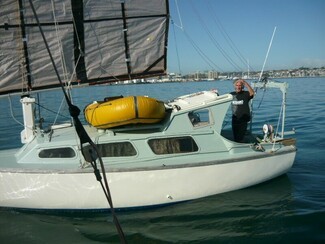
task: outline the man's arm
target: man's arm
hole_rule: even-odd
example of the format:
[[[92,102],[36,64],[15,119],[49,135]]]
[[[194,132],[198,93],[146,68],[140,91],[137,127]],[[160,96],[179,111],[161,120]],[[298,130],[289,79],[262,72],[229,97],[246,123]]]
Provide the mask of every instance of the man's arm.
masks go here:
[[[255,93],[253,89],[252,88],[249,83],[244,80],[242,82],[243,84],[247,89],[251,97],[253,97]]]

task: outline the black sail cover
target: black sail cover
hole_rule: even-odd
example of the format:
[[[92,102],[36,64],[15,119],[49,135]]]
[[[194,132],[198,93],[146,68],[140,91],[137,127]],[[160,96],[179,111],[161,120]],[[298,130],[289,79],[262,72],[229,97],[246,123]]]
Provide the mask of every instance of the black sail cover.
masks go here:
[[[62,81],[97,84],[97,83],[157,76],[165,74],[166,70],[166,63],[168,28],[169,13],[168,0],[33,0],[33,4],[40,22],[52,55]],[[58,78],[55,73],[31,7],[28,0],[0,0],[0,94],[24,91],[31,89],[36,90],[59,86]]]

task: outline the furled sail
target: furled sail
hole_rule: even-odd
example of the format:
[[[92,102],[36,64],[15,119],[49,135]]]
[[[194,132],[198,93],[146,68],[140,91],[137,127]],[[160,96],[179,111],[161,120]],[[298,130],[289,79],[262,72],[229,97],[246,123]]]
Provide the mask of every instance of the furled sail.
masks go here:
[[[63,81],[68,82],[95,83],[155,76],[166,74],[166,62],[169,8],[167,0],[58,0],[32,1],[36,11],[55,63]],[[0,94],[30,90],[43,89],[58,86],[59,83],[51,63],[35,18],[28,0],[1,0],[0,5]]]

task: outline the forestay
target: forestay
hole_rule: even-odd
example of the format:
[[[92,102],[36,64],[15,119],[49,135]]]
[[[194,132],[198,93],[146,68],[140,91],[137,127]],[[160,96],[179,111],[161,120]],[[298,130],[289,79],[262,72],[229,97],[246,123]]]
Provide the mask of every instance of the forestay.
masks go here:
[[[166,68],[166,61],[168,25],[168,0],[133,0],[127,1],[113,0],[109,1],[101,0],[92,1],[88,0],[79,1],[67,0],[48,0],[46,1],[34,1],[35,8],[55,62],[63,81],[68,82],[88,83],[107,82],[116,80],[131,79],[165,74]],[[58,86],[59,84],[30,6],[28,0],[0,0],[0,94],[21,91],[41,89]]]

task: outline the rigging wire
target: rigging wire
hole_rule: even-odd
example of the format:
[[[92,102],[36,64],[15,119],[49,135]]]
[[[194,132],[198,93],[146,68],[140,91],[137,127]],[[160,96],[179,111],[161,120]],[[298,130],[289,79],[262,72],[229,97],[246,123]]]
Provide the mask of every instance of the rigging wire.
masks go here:
[[[73,99],[71,95],[71,91],[70,87],[73,75],[74,75],[74,73],[72,74],[70,78],[69,79],[69,74],[66,62],[64,55],[63,47],[61,38],[60,37],[59,32],[63,30],[60,30],[57,19],[56,14],[55,2],[52,0],[51,1],[52,13],[53,15],[55,31],[58,49],[59,51],[59,55],[61,63],[63,73],[64,81],[65,86],[69,97],[72,102],[73,100]],[[58,110],[57,115],[53,123],[53,125],[55,124],[59,114],[59,112],[63,106],[64,99],[62,99],[61,104]],[[79,39],[78,37],[78,43],[80,48],[80,46]],[[76,70],[76,66],[75,65],[74,71]],[[72,16],[72,17],[74,21],[73,14]],[[78,60],[79,62],[79,57]]]
[[[17,119],[14,113],[12,103],[11,97],[8,93],[9,108],[11,116],[16,123],[22,126],[24,126],[24,124]],[[38,107],[48,111],[49,112],[50,112],[57,115],[57,117],[60,116],[67,119],[70,119],[70,117],[64,115],[56,111],[50,109],[46,107],[45,107],[39,103],[37,102],[35,102],[35,106],[36,104]],[[32,130],[34,129],[32,128],[28,128]]]
[[[274,151],[276,141],[276,137],[277,137],[280,124],[281,116],[282,118],[282,113],[284,105],[284,103],[282,103],[279,114],[277,126],[275,134],[274,134],[275,136],[273,140],[272,152],[273,151]],[[282,136],[283,138],[283,135]]]
[[[175,0],[176,8],[178,16],[179,22],[180,20],[180,25],[175,24],[175,22],[174,21],[174,25],[179,28],[182,31],[189,42],[195,50],[203,60],[203,61],[207,63],[208,66],[212,69],[218,69],[223,72],[223,70],[210,59],[202,50],[187,33],[183,25],[182,19],[177,0]],[[176,44],[177,46],[177,43]]]
[[[176,25],[178,27],[182,30],[183,30],[183,24],[179,8],[178,4],[178,0],[175,0],[176,9],[178,14],[178,18],[180,22],[180,26]]]
[[[178,64],[179,74],[182,74],[181,69],[180,63],[180,59],[179,55],[177,42],[176,38],[176,34],[175,29],[174,22],[171,18],[172,27],[174,35],[175,46],[177,59]]]
[[[12,104],[11,98],[10,94],[8,94],[8,98],[9,102],[10,112],[13,119],[16,123],[22,125],[20,126],[24,126],[24,124],[19,121],[18,120],[14,114]],[[31,128],[30,128],[28,129],[33,129]]]
[[[58,48],[59,52],[60,59],[62,67],[64,79],[66,82],[68,79],[68,74],[67,67],[64,56],[61,39],[59,37],[59,32],[61,31],[59,28],[58,22],[56,16],[55,8],[55,4],[53,0],[51,0],[52,11],[54,22],[55,31],[57,43]]]
[[[42,128],[42,124],[43,120],[41,118],[41,113],[40,106],[37,106],[38,110],[39,125],[40,128]],[[38,103],[40,99],[39,97],[39,93],[37,93],[37,99]]]
[[[60,116],[67,119],[69,119],[71,118],[67,116],[55,111],[48,108],[44,106],[39,103],[36,102],[34,103],[45,110],[54,114],[56,114],[55,122],[56,121],[58,117],[59,116]],[[62,106],[63,106],[64,97],[61,102],[60,108]],[[54,125],[56,123],[54,122],[53,122]]]
[[[195,7],[192,1],[191,2],[190,0],[191,6],[193,10],[200,22],[203,27],[204,31],[205,30],[213,44],[219,51],[222,55],[236,70],[240,71],[242,70],[232,59],[222,47],[215,37],[214,37],[209,29],[201,17],[199,13]]]
[[[237,47],[225,29],[220,21],[215,14],[216,10],[215,12],[213,5],[209,2],[208,3],[208,10],[210,13],[214,22],[230,47],[239,60],[243,63],[242,64],[246,66],[247,65],[250,70],[254,70],[249,64],[246,59]]]
[[[105,185],[106,190],[102,187],[105,195],[110,206],[110,208],[113,218],[114,223],[122,243],[126,243],[126,240],[123,231],[119,222],[116,215],[108,184],[105,171],[105,168],[99,152],[96,145],[90,138],[82,124],[79,118],[80,110],[78,107],[72,104],[70,99],[67,94],[62,81],[59,74],[52,55],[50,50],[40,23],[35,9],[32,0],[29,0],[30,6],[31,8],[38,26],[46,48],[53,66],[55,72],[61,87],[63,93],[67,103],[69,107],[70,114],[73,119],[76,131],[79,137],[81,146],[88,143],[96,153],[100,164],[102,173],[104,179],[104,185],[101,181],[102,178],[99,171],[97,167],[94,167],[94,171],[96,178],[102,186]],[[91,164],[96,166],[96,160]]]
[[[208,56],[196,43],[189,35],[187,31],[185,30],[182,19],[181,14],[177,0],[175,0],[175,4],[178,17],[179,25],[177,25],[173,20],[172,24],[177,27],[181,29],[187,39],[194,49],[208,66],[213,69],[217,69],[224,73],[224,70],[211,60]],[[209,29],[198,12],[194,5],[192,1],[190,1],[193,10],[200,23],[212,42],[213,44],[227,61],[230,65],[234,67],[237,71],[241,71],[245,70],[237,64],[221,45],[216,38]],[[228,43],[228,44],[239,59],[244,65],[250,67],[245,59],[227,33],[218,19],[217,20],[214,15],[214,21],[220,30],[222,34]],[[211,11],[211,8],[208,9]]]
[[[220,67],[211,60],[202,50],[194,41],[183,28],[183,32],[193,47],[201,57],[207,64],[210,68],[214,69],[218,69],[222,72],[224,72],[221,67]]]

